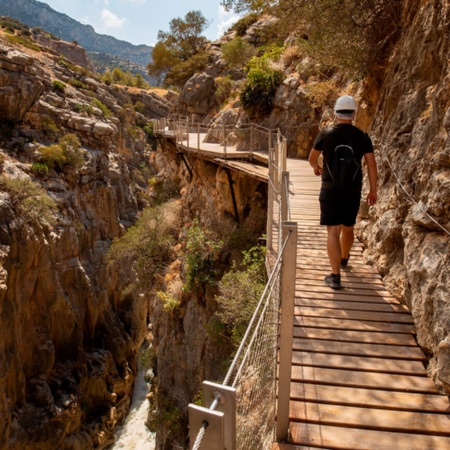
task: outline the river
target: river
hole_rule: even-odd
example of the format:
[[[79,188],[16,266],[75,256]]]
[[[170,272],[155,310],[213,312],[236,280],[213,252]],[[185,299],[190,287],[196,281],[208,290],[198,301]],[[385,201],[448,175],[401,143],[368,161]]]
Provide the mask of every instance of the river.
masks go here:
[[[145,373],[145,369],[140,368],[136,380],[130,410],[123,425],[115,431],[116,440],[115,444],[110,447],[110,450],[155,450],[155,435],[149,431],[145,425],[147,419],[149,402],[146,397],[149,387],[144,378]]]

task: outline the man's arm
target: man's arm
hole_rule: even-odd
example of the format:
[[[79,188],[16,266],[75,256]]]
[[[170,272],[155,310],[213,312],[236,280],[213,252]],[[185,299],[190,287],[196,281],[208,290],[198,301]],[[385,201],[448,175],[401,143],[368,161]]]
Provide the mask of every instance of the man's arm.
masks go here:
[[[375,158],[374,153],[365,153],[364,158],[367,166],[369,181],[370,189],[367,195],[367,202],[369,206],[373,206],[377,201],[377,167]]]
[[[321,152],[313,148],[310,153],[309,156],[308,160],[310,164],[313,169],[316,176],[320,176],[322,173],[322,169],[319,165],[318,163],[318,159],[321,153]]]

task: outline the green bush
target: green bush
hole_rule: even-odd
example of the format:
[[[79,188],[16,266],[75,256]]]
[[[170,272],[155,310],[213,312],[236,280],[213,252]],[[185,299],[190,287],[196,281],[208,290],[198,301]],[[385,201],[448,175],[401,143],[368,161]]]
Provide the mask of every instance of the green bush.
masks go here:
[[[47,174],[49,168],[46,164],[38,163],[34,163],[31,168],[32,172],[37,175],[42,175],[40,176]]]
[[[67,134],[59,140],[58,144],[53,144],[49,146],[40,148],[41,160],[40,162],[50,168],[61,170],[68,166],[77,168],[81,166],[84,162],[83,154],[80,148],[81,144],[76,135],[72,134]]]
[[[217,315],[220,320],[226,327],[234,343],[238,345],[242,339],[257,304],[264,290],[267,280],[265,266],[265,247],[257,246],[243,253],[244,257],[240,265],[234,264],[231,270],[223,276],[219,284],[219,295],[215,297],[218,304],[218,311]]]
[[[91,105],[84,103],[80,104],[79,104],[74,107],[75,112],[80,113],[84,113],[90,116],[91,115],[93,114],[93,109]]]
[[[98,99],[96,98],[94,98],[91,103],[102,111],[104,117],[106,118],[110,117],[111,113],[110,109]]]
[[[233,89],[235,84],[229,75],[224,77],[220,77],[215,80],[216,86],[216,96],[220,104],[226,101],[231,95],[233,93]]]
[[[9,193],[11,197],[13,207],[19,217],[30,223],[40,225],[53,225],[56,220],[54,214],[57,208],[56,204],[41,187],[37,185],[28,179],[8,178],[0,175],[0,191],[4,191]]]
[[[176,316],[178,313],[180,309],[181,304],[181,300],[168,293],[160,291],[156,293],[158,298],[163,304],[163,308],[168,314],[172,316]]]
[[[58,80],[54,80],[53,83],[54,90],[58,92],[64,93],[66,85],[62,82]]]
[[[71,78],[70,80],[69,78],[68,84],[78,89],[82,89],[89,90],[89,86],[83,82],[77,79],[73,78]]]
[[[125,235],[119,238],[115,238],[108,254],[108,265],[118,265],[122,267],[127,267],[131,270],[135,270],[138,278],[138,286],[145,290],[151,289],[163,274],[166,268],[174,258],[173,247],[175,239],[179,232],[179,206],[175,201],[151,208],[146,208],[134,226],[130,227]]]
[[[45,116],[41,117],[41,125],[44,132],[57,133],[59,130],[53,119],[49,117]]]
[[[229,42],[222,45],[222,55],[225,62],[231,67],[244,67],[251,58],[256,54],[256,50],[239,36],[237,36]]]
[[[184,251],[182,256],[182,260],[186,268],[185,283],[183,289],[189,291],[206,283],[213,284],[217,275],[217,268],[215,267],[220,253],[223,248],[223,242],[216,237],[213,232],[204,228],[199,225],[198,219],[195,219],[191,225],[185,228],[186,240]]]
[[[8,34],[7,39],[10,43],[21,45],[27,48],[31,49],[35,51],[41,51],[41,47],[36,44],[33,42],[28,38],[20,36],[14,35],[9,35]]]
[[[283,80],[283,76],[282,72],[274,69],[258,67],[250,70],[247,75],[246,82],[240,96],[241,101],[244,108],[249,110],[252,114],[260,114],[264,115],[270,112],[276,92]]]

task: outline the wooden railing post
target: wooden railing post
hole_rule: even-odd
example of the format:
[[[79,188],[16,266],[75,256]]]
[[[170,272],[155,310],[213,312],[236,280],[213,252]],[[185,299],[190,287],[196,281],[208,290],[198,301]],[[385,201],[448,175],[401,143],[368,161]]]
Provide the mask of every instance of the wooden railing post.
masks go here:
[[[186,126],[187,142],[187,149],[189,149],[189,117],[187,117],[186,120]]]
[[[279,361],[278,371],[278,393],[276,433],[277,442],[286,441],[288,437],[289,427],[289,414],[290,394],[293,341],[294,317],[296,267],[297,243],[297,223],[291,222],[285,222],[282,227],[283,233],[283,243],[288,239],[284,252],[282,260],[280,293],[281,297]]]
[[[199,152],[200,148],[200,125],[198,122],[197,127],[197,149]]]
[[[281,193],[281,222],[283,223],[291,219],[287,216],[289,216],[289,172],[283,170],[282,174]]]
[[[226,136],[226,132],[225,125],[223,125],[223,141],[224,155],[228,154],[227,153]]]

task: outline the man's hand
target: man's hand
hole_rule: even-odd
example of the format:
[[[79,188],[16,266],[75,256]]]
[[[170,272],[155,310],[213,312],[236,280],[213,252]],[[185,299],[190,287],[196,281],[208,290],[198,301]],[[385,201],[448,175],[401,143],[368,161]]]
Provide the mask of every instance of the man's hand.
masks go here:
[[[377,200],[377,196],[376,192],[370,191],[369,192],[367,195],[367,202],[369,206],[372,206],[376,204]]]
[[[322,171],[323,171],[321,167],[318,165],[313,168],[314,172],[314,173],[316,176],[320,176],[322,175]]]

